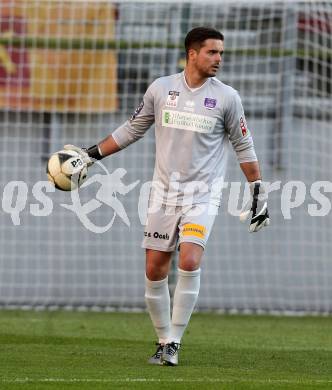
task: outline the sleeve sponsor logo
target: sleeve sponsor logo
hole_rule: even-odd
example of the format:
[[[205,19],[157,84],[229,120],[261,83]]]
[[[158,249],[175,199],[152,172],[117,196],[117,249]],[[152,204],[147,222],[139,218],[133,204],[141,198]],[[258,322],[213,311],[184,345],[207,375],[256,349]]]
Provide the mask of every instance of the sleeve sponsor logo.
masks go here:
[[[192,131],[202,133],[212,133],[216,124],[217,118],[201,115],[190,113],[163,109],[162,112],[162,126],[167,127],[179,129]]]
[[[133,114],[130,119],[130,121],[133,121],[141,111],[143,109],[144,105],[144,101],[143,100],[135,110]]]
[[[247,125],[244,117],[242,115],[240,118],[240,126],[242,133],[242,134],[244,137],[247,133]]]
[[[189,223],[184,225],[182,231],[181,235],[184,236],[193,236],[204,239],[206,234],[206,230],[205,226],[197,224],[191,224]]]

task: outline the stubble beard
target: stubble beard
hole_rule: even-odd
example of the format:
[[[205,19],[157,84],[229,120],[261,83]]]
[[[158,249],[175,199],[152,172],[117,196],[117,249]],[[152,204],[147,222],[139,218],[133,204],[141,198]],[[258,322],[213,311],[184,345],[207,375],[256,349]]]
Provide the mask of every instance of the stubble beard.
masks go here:
[[[217,72],[215,71],[201,70],[200,73],[202,78],[208,78],[215,77]]]

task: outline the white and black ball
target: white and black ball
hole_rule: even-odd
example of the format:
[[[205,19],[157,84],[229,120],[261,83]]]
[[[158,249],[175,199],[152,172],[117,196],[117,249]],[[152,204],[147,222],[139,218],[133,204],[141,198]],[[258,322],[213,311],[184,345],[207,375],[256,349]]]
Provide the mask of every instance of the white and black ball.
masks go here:
[[[80,187],[87,178],[87,166],[82,159],[78,152],[71,150],[61,150],[51,155],[47,163],[47,172],[48,180],[58,189],[64,191],[70,191]]]

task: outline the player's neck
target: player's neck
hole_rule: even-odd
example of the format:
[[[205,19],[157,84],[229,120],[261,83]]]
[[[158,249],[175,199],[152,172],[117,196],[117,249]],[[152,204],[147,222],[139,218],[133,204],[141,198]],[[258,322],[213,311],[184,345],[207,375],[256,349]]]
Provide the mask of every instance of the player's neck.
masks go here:
[[[192,69],[191,67],[187,65],[184,71],[184,74],[185,80],[189,88],[198,88],[200,87],[207,81],[208,77],[202,77],[196,69]]]

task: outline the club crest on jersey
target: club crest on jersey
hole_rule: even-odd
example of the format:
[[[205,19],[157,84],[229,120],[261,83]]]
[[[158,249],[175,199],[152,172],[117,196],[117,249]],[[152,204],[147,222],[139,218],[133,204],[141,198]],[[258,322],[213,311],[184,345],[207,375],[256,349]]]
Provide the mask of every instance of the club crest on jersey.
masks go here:
[[[179,98],[179,94],[181,94],[177,91],[169,91],[168,98],[167,96],[166,106],[169,107],[177,107],[178,102]]]
[[[242,134],[244,137],[247,133],[247,127],[245,119],[242,115],[240,118],[240,126],[242,133]]]
[[[204,105],[207,109],[211,109],[215,108],[217,101],[216,99],[210,98],[205,98],[204,101]]]

